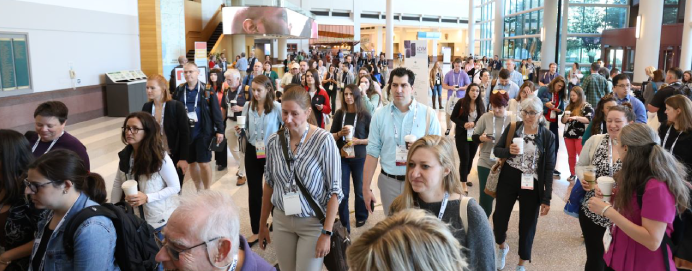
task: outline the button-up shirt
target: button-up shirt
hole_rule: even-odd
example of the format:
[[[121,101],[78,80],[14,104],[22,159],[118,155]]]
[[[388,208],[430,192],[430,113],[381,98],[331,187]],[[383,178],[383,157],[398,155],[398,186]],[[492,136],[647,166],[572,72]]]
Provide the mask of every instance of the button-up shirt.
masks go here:
[[[510,80],[516,84],[517,86],[521,86],[523,83],[523,75],[519,72],[515,70],[516,71],[511,72],[510,76]]]
[[[510,99],[513,99],[517,97],[519,92],[519,86],[512,81],[509,81],[507,85],[502,85],[498,82],[495,86],[493,90],[503,90],[507,91],[507,93]],[[485,91],[485,100],[489,105],[489,98],[491,94],[492,90],[491,92],[489,89]]]
[[[636,122],[638,123],[642,123],[646,124],[647,122],[647,117],[646,110],[643,103],[638,99],[634,97],[633,98],[630,94],[626,94],[625,98],[621,99],[615,95],[616,100],[619,105],[625,102],[629,102],[632,106],[632,108],[636,116]]]
[[[588,103],[594,105],[598,104],[599,100],[605,95],[609,92],[607,88],[607,80],[602,76],[596,73],[592,73],[592,74],[585,78],[582,82],[582,87]]]
[[[248,62],[246,58],[243,57],[239,59],[236,64],[236,68],[240,71],[246,71],[248,67]]]
[[[545,84],[549,84],[552,80],[556,78],[558,74],[557,73],[550,74],[550,72],[545,72],[541,80],[542,83]]]
[[[248,125],[246,130],[247,134],[248,142],[255,147],[258,140],[263,140],[266,147],[267,146],[270,135],[276,133],[283,122],[281,115],[281,104],[275,101],[273,103],[274,106],[271,112],[260,115],[257,111],[253,110],[250,106],[251,102],[246,102],[243,109],[242,115],[247,117]]]
[[[435,113],[426,106],[414,100],[409,106],[407,112],[402,112],[392,103],[375,112],[370,125],[370,131],[368,139],[368,144],[366,148],[367,154],[380,159],[382,169],[389,174],[398,175],[405,175],[406,166],[396,166],[396,149],[397,145],[405,146],[404,137],[409,134],[414,135],[419,138],[425,136],[426,128],[428,129],[428,134],[437,135],[441,135],[441,131],[440,124]],[[398,133],[398,137],[396,137],[394,132],[395,126]],[[428,113],[429,123],[425,124]],[[414,113],[415,115],[415,124],[414,121]]]

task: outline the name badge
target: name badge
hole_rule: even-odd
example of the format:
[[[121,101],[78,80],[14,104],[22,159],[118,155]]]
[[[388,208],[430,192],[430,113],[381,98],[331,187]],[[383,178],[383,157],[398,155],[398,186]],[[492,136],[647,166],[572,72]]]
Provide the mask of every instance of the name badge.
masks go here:
[[[286,193],[283,195],[283,199],[284,209],[285,215],[296,215],[301,213],[301,206],[299,194],[297,192],[293,192],[291,193]]]
[[[521,189],[532,190],[534,189],[534,181],[533,174],[530,174],[522,173],[521,178]]]
[[[466,130],[467,132],[467,141],[471,142],[472,140],[472,138],[474,130],[472,129],[468,129]]]
[[[198,122],[197,113],[195,112],[188,112],[187,114],[188,118],[194,122]]]
[[[440,85],[440,81],[438,78],[436,81],[436,85]]]
[[[551,109],[550,117],[551,119],[555,119],[557,116],[556,111],[552,110]]]
[[[396,161],[396,166],[406,166],[406,163],[408,152],[405,145],[401,146],[397,145],[396,150],[396,155],[395,153]]]
[[[344,88],[344,83],[343,82],[339,82],[341,83],[339,84],[340,88]]]
[[[333,84],[330,84],[329,86],[329,90],[332,91],[333,89]]]
[[[258,159],[261,159],[266,158],[266,148],[264,143],[263,140],[259,140],[255,142],[256,151],[256,155]]]
[[[610,227],[607,228],[602,240],[604,247],[604,253],[607,253],[609,249],[610,245],[612,241],[612,232]],[[613,227],[615,227],[614,224]]]
[[[489,159],[494,162],[497,161],[497,157],[494,154],[494,152],[491,148]]]

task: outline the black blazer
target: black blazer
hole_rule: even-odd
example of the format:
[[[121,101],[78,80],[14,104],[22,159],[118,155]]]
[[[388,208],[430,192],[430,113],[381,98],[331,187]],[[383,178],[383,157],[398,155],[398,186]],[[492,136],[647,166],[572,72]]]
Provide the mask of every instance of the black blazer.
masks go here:
[[[187,160],[189,151],[189,143],[190,135],[188,118],[184,106],[181,102],[174,100],[166,102],[165,110],[163,113],[164,122],[163,127],[166,137],[171,158],[175,160]],[[151,101],[144,104],[141,110],[148,113],[152,113],[153,102]]]
[[[466,130],[463,125],[468,121],[468,114],[459,117],[461,110],[462,101],[460,98],[455,105],[451,114],[450,119],[456,124],[455,131],[455,137],[466,139]],[[477,108],[477,117],[473,122],[474,126],[480,118],[485,112]]]
[[[210,95],[208,101],[205,97],[205,87],[201,86],[198,93],[199,97],[198,102],[198,106],[200,109],[200,114],[198,119],[202,128],[200,136],[201,135],[206,138],[212,137],[216,133],[223,134],[225,133],[223,121],[224,121],[216,95]],[[186,95],[186,83],[183,83],[176,88],[174,99],[184,104],[184,95]],[[185,106],[183,106],[183,110],[185,110]]]
[[[537,171],[538,178],[536,188],[538,192],[538,196],[537,201],[542,204],[550,205],[550,201],[552,196],[553,172],[555,168],[556,160],[555,147],[555,139],[553,133],[543,126],[540,123],[536,140],[537,147],[539,154],[538,167]],[[509,151],[509,146],[505,146],[507,135],[511,126],[512,125],[508,125],[500,138],[494,148],[494,153],[497,158],[509,158],[512,156]],[[522,132],[523,122],[518,120],[515,133],[512,137],[518,137]]]

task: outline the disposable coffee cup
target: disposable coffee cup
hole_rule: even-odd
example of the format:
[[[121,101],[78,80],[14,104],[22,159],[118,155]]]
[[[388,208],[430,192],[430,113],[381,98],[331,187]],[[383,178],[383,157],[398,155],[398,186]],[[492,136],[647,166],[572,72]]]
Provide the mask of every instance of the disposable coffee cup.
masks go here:
[[[128,180],[124,182],[121,187],[124,192],[126,196],[136,195],[138,193],[138,189],[137,182],[134,180]]]
[[[246,116],[238,116],[237,119],[237,124],[239,128],[243,129],[245,128],[246,120]]]
[[[571,111],[564,111],[564,115],[567,117],[570,117],[571,115]]]
[[[409,144],[411,144],[417,140],[417,137],[414,135],[406,135],[404,138],[404,139],[407,144],[407,150],[409,146]]]
[[[457,89],[459,88],[459,85],[454,85],[454,88]]]
[[[603,195],[603,200],[607,202],[610,202],[612,194],[611,195],[615,182],[615,181],[612,177],[606,176],[602,176],[597,179],[597,184]]]
[[[523,138],[513,138],[512,141],[512,143],[518,146],[520,150],[519,149],[519,154],[523,154],[524,152],[524,142]]]
[[[232,100],[230,101],[231,105],[232,106],[236,106],[237,105],[237,101],[236,100]]]
[[[349,130],[349,133],[345,136],[347,141],[351,141],[353,138],[354,131],[354,127],[351,125],[350,125],[343,126]]]
[[[590,167],[586,167],[583,174],[584,174],[584,180],[588,183],[588,187],[585,187],[590,190],[594,188],[594,185],[596,181],[596,168],[592,166],[588,166]]]

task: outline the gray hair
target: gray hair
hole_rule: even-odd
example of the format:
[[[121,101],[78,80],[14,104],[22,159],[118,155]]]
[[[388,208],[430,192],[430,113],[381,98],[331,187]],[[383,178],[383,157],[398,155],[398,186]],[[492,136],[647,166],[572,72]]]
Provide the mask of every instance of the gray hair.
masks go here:
[[[533,95],[529,95],[529,96],[521,101],[520,105],[520,109],[523,110],[528,109],[532,109],[539,113],[539,114],[543,112],[543,102],[537,97]]]
[[[197,225],[191,225],[189,231],[196,234],[200,241],[207,241],[214,238],[220,237],[229,238],[232,244],[231,253],[226,259],[231,259],[237,255],[239,248],[239,231],[240,225],[238,212],[233,199],[230,195],[216,191],[204,190],[194,195],[182,197],[179,206],[170,217],[178,216],[182,219],[190,221],[198,221]],[[206,246],[209,252],[216,251],[218,242],[211,242]],[[215,255],[209,254],[210,259],[213,259]],[[199,219],[188,219],[196,216]]]
[[[224,73],[224,77],[229,77],[230,75],[232,79],[240,80],[240,74],[238,70],[236,69],[229,69]]]

